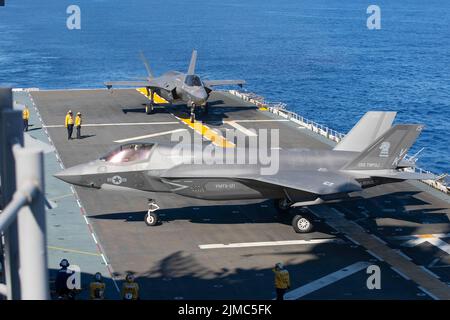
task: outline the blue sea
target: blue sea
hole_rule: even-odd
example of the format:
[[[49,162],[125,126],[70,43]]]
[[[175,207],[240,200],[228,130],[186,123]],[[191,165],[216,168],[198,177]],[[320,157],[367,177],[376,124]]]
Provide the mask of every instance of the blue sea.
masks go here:
[[[288,107],[304,116],[346,133],[367,110],[398,110],[397,122],[424,123],[426,128],[410,153],[426,147],[419,160],[419,166],[437,172],[449,172],[450,144],[450,1],[427,0],[375,1],[351,0],[347,1],[329,0],[158,0],[78,0],[15,1],[6,0],[6,7],[0,7],[0,83],[21,87],[58,88],[84,88],[101,87],[104,80],[142,77],[146,72],[138,56],[140,50],[144,51],[156,74],[172,69],[186,70],[193,47],[199,51],[198,74],[210,78],[243,78],[249,82],[245,89],[264,96],[268,100],[285,102]],[[67,7],[74,4],[81,8],[81,30],[68,30],[66,26]],[[373,3],[381,8],[381,30],[367,30],[367,9]]]

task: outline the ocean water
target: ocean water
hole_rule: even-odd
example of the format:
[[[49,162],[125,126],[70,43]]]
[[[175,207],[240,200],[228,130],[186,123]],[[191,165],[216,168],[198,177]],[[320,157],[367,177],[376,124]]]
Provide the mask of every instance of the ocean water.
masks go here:
[[[140,77],[146,74],[138,55],[139,50],[144,50],[156,74],[172,69],[186,71],[192,49],[199,50],[198,74],[210,78],[243,78],[248,81],[247,90],[263,95],[268,100],[286,102],[289,108],[309,118],[342,132],[347,132],[367,110],[398,110],[397,122],[422,123],[427,126],[410,153],[426,147],[419,160],[419,166],[437,172],[449,172],[450,145],[450,2],[445,0],[362,1],[312,0],[193,0],[189,1],[161,0],[77,0],[16,1],[6,0],[6,7],[0,7],[0,83],[21,87],[60,88],[84,88],[101,87],[104,80]],[[81,7],[81,30],[68,30],[66,26],[67,8],[71,3]],[[381,7],[381,30],[368,30],[366,26],[367,8],[371,3]]]

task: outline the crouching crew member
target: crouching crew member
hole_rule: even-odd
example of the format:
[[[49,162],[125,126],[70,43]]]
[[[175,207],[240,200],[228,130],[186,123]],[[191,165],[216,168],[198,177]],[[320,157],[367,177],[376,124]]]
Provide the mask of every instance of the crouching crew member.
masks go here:
[[[93,300],[104,300],[104,294],[106,285],[103,281],[103,280],[102,276],[100,272],[97,272],[94,276],[93,280],[90,284],[90,299]]]
[[[139,286],[134,280],[134,279],[133,275],[129,274],[126,277],[126,281],[123,283],[122,288],[122,296],[123,300],[138,300],[139,298]]]

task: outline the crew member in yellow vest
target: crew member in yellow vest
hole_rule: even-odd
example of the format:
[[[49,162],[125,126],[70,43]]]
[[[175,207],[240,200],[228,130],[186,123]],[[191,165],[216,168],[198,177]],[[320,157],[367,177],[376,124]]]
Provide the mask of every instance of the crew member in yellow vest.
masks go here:
[[[74,123],[73,114],[71,110],[70,109],[66,115],[65,120],[65,126],[67,129],[68,136],[68,140],[70,140],[72,139],[72,135]]]
[[[286,290],[290,288],[290,281],[289,272],[285,269],[283,264],[281,263],[277,263],[272,271],[273,271],[275,275],[274,282],[275,280],[275,285],[277,296],[277,300],[284,300],[284,295],[286,291]]]
[[[82,113],[78,112],[76,117],[75,120],[75,124],[77,136],[77,139],[81,139],[81,127],[82,121],[81,114]]]
[[[126,281],[123,283],[122,288],[122,296],[123,300],[138,300],[139,298],[139,286],[134,280],[134,279],[133,275],[129,274],[126,277]]]
[[[28,123],[30,115],[30,113],[28,108],[25,104],[25,106],[22,112],[22,116],[24,125],[24,131],[28,131]]]
[[[102,276],[100,272],[98,272],[94,275],[94,279],[90,284],[90,299],[93,300],[104,300],[104,295],[106,286],[104,282],[103,281]]]

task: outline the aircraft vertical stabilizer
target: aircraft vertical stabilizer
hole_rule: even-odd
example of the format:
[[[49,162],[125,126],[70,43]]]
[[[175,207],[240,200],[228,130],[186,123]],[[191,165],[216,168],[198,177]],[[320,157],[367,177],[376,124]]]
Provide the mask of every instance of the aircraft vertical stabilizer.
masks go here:
[[[354,159],[344,166],[343,170],[369,170],[392,169],[396,168],[423,129],[423,125],[410,124],[412,125],[396,125],[390,129],[364,150]]]
[[[357,123],[343,139],[342,141],[335,146],[334,150],[339,151],[346,151],[361,152],[390,128],[396,116],[396,112],[368,111]]]

